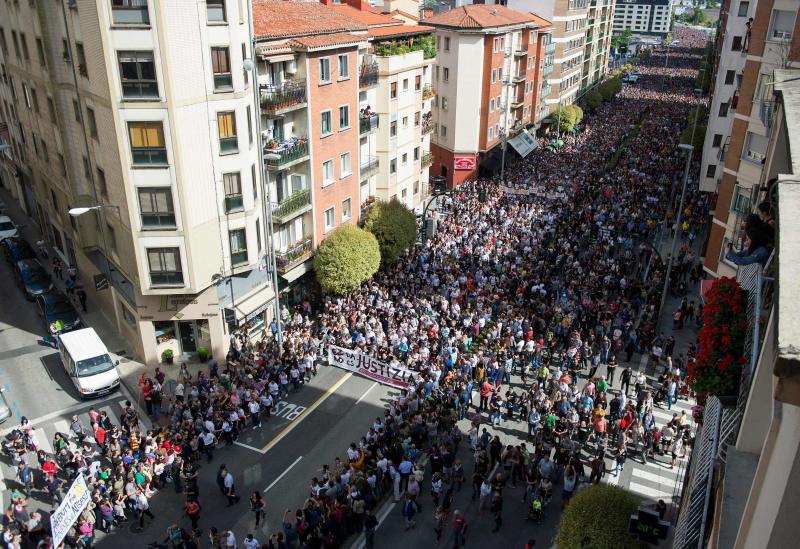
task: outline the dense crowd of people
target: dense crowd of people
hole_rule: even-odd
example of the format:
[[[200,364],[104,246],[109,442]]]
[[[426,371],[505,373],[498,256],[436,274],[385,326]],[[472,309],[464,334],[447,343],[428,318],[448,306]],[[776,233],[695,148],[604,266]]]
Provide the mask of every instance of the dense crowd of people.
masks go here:
[[[675,192],[684,159],[676,146],[689,109],[701,101],[691,91],[706,35],[679,28],[680,48],[673,48],[668,70],[656,55],[640,64],[641,79],[587,117],[581,129],[556,151],[542,149],[507,166],[505,182],[496,178],[467,183],[454,194],[440,197],[438,234],[378,274],[349,297],[327,298],[315,315],[309,302],[282,314],[284,340],[280,352],[268,341],[249,347],[245,333],[233,338],[227,362],[192,376],[184,369],[167,399],[163,372],[141,379],[142,400],[156,427],[144,432],[133,405],[128,403],[118,426],[104,413],[91,413],[91,426],[74,417],[70,432],[55,435],[52,456],[39,449],[31,426],[23,424],[12,445],[21,485],[29,490],[36,481],[57,504],[66,485],[82,473],[92,493],[92,500],[66,539],[67,547],[91,547],[96,528],[108,532],[129,520],[140,528],[152,517],[150,497],[168,485],[185,495],[186,525],[172,524],[165,541],[173,547],[199,547],[206,535],[212,547],[236,547],[234,532],[207,527],[201,537],[197,461],[212,462],[217,445],[234,443],[242,430],[259,428],[279,399],[297,391],[316,374],[323,347],[335,343],[420,372],[422,381],[402,392],[364,434],[310,482],[309,497],[295,513],[289,512],[263,547],[341,547],[350,534],[365,532],[367,548],[373,546],[377,522],[374,511],[383,496],[400,502],[406,527],[412,528],[430,493],[437,544],[447,530],[458,547],[468,530],[467,518],[453,503],[462,486],[491,511],[496,531],[502,527],[505,485],[526,485],[524,502],[533,517],[539,516],[559,484],[564,503],[582,485],[601,480],[609,457],[621,468],[630,455],[646,461],[655,452],[670,454],[673,464],[690,439],[689,418],[679,415],[659,426],[651,413],[655,402],[675,403],[692,349],[684,354],[657,329],[659,290],[666,270],[650,245],[679,230],[683,242],[670,285],[679,294],[701,275],[690,247],[701,228],[707,208],[699,193],[688,192],[681,226],[672,226]],[[25,537],[43,549],[52,546],[40,513],[28,512],[24,491],[12,493],[3,542],[11,549],[20,548]],[[517,445],[505,445],[489,428],[514,417],[528,424]],[[661,374],[655,385],[629,364],[634,352],[649,352]],[[220,464],[216,482],[231,506],[239,503],[234,470]],[[700,318],[698,307],[688,300],[680,309],[680,323]],[[265,504],[257,492],[247,502],[259,523]],[[625,142],[620,163],[607,170],[607,160]],[[474,463],[462,463],[457,454],[468,443]],[[245,547],[259,547],[251,536],[241,541]],[[621,390],[611,390],[618,369]]]

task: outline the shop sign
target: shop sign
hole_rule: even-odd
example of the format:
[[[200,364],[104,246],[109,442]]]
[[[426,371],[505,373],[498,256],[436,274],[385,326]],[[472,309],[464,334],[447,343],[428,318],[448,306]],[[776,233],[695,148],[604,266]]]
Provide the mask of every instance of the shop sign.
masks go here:
[[[461,170],[470,171],[475,170],[476,166],[476,159],[475,155],[455,155],[454,158],[454,170]]]

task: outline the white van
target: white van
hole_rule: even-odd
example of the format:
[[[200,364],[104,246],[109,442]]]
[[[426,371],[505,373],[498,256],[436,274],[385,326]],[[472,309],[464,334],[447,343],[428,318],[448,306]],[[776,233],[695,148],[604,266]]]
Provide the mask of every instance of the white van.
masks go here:
[[[92,328],[87,328],[61,334],[58,339],[58,347],[63,366],[80,394],[81,398],[85,398],[104,395],[116,390],[120,384],[120,377],[116,367],[120,361],[114,362],[100,338]]]

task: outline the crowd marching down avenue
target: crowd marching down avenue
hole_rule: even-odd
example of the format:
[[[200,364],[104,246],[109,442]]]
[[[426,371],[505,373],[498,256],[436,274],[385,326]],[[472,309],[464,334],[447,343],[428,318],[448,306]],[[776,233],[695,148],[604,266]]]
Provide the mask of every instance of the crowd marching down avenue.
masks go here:
[[[656,461],[659,469],[672,469],[690,453],[694,432],[685,378],[696,351],[693,341],[677,345],[673,332],[701,321],[701,308],[689,294],[703,273],[692,244],[702,236],[709,206],[692,184],[688,185],[681,226],[673,227],[686,155],[677,146],[690,109],[705,101],[693,91],[707,36],[700,31],[677,27],[666,67],[661,46],[638,61],[639,80],[586,116],[578,131],[565,136],[563,147],[546,147],[556,136],[542,138],[540,147],[526,158],[507,161],[504,175],[471,182],[437,199],[438,231],[393,265],[385,267],[353,294],[284,310],[283,348],[276,349],[270,328],[259,346],[246,345],[244,332],[233,337],[226,365],[212,360],[199,374],[183,369],[168,391],[163,373],[142,374],[140,390],[147,417],[121,398],[113,415],[98,409],[61,427],[51,440],[39,440],[40,426],[23,423],[8,445],[17,467],[20,489],[12,492],[4,541],[8,547],[52,547],[43,514],[28,507],[31,489],[46,491],[54,506],[78,474],[84,475],[93,500],[64,540],[68,548],[113,543],[113,532],[126,522],[141,529],[159,513],[174,516],[174,524],[157,540],[169,547],[336,548],[355,542],[367,547],[388,547],[392,540],[383,520],[400,524],[403,532],[425,525],[427,546],[467,544],[478,520],[491,523],[493,533],[502,530],[505,516],[524,515],[532,519],[522,536],[545,548],[551,541],[536,533],[544,514],[558,514],[576,491],[594,482],[613,482],[625,467]],[[266,424],[280,399],[289,400],[323,369],[331,345],[366,353],[390,365],[417,371],[420,380],[396,391],[379,417],[364,417],[363,437],[335,447],[310,483],[306,501],[282,501],[280,494],[238,491],[239,471],[215,450]],[[202,512],[204,503],[215,496],[251,515],[257,530],[248,537]],[[659,326],[661,293],[673,229],[680,239],[669,284],[672,295],[685,295],[672,326]],[[197,480],[199,468],[214,469],[220,494],[200,493]],[[159,508],[159,491],[169,488],[186,497],[183,509]],[[265,533],[258,528],[266,507],[291,509]],[[641,494],[665,514],[671,490]],[[393,504],[395,513],[379,518],[381,508]],[[474,500],[476,512],[465,510]]]

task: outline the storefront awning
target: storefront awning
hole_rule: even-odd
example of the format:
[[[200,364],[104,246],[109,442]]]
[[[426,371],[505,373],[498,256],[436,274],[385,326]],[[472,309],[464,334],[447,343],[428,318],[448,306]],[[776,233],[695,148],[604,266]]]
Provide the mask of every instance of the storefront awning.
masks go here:
[[[539,142],[533,137],[530,134],[527,130],[524,130],[517,135],[509,140],[508,143],[510,145],[524,158],[532,151],[539,147]]]
[[[270,305],[273,298],[273,294],[270,287],[263,287],[262,289],[240,301],[237,300],[234,305],[237,321],[242,322],[249,321],[265,311]]]
[[[290,283],[298,279],[311,270],[314,262],[310,258],[285,273],[279,276],[288,283]]]

